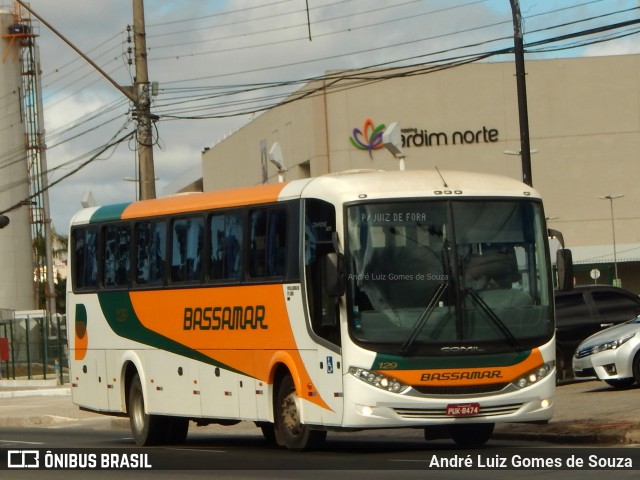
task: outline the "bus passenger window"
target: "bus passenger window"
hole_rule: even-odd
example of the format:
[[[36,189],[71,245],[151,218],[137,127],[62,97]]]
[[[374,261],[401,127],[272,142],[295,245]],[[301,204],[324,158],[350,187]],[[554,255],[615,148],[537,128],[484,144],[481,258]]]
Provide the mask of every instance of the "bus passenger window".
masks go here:
[[[210,240],[209,279],[214,280],[236,280],[240,279],[242,271],[242,240],[243,232],[241,214],[231,214],[217,215],[212,217],[210,223]]]
[[[250,256],[249,275],[253,278],[257,278],[264,277],[266,273],[265,262],[266,238],[266,219],[267,217],[266,210],[259,210],[251,213],[250,220],[250,244],[249,246]]]
[[[287,216],[285,208],[275,208],[271,210],[264,209],[251,212],[250,217],[250,260],[249,273],[252,278],[282,277],[285,273],[286,261],[286,246]]]
[[[73,268],[74,289],[95,289],[97,286],[97,228],[75,229],[72,235],[73,247],[75,261]]]
[[[191,218],[178,219],[174,221],[173,226],[172,256],[171,273],[171,281],[175,283],[195,281],[201,279],[202,261],[201,256],[203,244],[203,239],[204,223],[202,218],[201,217]]]
[[[105,229],[104,260],[104,275],[103,279],[105,287],[127,286],[129,284],[130,262],[130,252],[131,240],[130,229],[128,225],[108,225]]]
[[[162,285],[164,280],[164,271],[166,251],[166,224],[162,222],[143,221],[136,225],[136,274],[135,278],[138,285],[146,285],[151,286]]]
[[[267,254],[267,276],[272,277],[284,276],[286,263],[286,242],[287,224],[286,211],[283,209],[278,209],[270,212],[268,223]]]

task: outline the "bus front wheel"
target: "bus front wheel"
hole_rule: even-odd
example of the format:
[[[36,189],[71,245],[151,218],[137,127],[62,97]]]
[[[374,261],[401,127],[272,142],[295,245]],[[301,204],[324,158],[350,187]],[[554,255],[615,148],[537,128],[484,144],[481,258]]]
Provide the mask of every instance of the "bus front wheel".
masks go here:
[[[326,438],[326,431],[312,430],[306,425],[301,422],[300,415],[298,408],[298,400],[293,379],[288,374],[280,384],[275,406],[275,438],[278,444],[294,451],[302,451],[318,445]]]
[[[275,428],[273,423],[265,422],[258,422],[254,423],[260,428],[264,438],[268,443],[273,445],[277,445],[276,437]]]
[[[128,400],[128,412],[130,420],[130,426],[136,444],[141,446],[156,445],[160,443],[163,438],[164,432],[164,426],[163,417],[156,415],[151,415],[146,413],[144,397],[143,391],[139,375],[135,374],[130,384]]]
[[[485,445],[492,436],[495,424],[491,423],[487,423],[483,424],[453,424],[448,426],[448,430],[449,434],[456,444],[466,447],[473,447]]]

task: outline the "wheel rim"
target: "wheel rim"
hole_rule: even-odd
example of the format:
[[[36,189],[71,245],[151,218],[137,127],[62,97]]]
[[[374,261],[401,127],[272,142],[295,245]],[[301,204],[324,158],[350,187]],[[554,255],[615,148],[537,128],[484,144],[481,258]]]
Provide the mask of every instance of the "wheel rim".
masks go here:
[[[282,407],[282,411],[283,423],[288,432],[292,435],[299,435],[301,431],[301,426],[299,414],[296,403],[296,396],[295,392],[291,392],[284,399]]]
[[[140,432],[144,429],[145,421],[144,401],[141,392],[137,390],[132,396],[131,403],[132,410],[131,413],[131,419],[136,432]]]

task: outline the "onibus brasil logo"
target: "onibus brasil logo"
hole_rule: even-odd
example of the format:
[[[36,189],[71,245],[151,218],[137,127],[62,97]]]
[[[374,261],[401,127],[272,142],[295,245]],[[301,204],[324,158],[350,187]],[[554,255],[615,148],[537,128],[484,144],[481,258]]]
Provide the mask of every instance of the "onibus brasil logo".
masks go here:
[[[351,144],[355,147],[362,150],[368,150],[369,155],[372,159],[372,151],[382,148],[383,146],[382,136],[385,128],[385,124],[374,125],[374,122],[370,119],[366,119],[363,126],[362,130],[355,128],[353,130],[353,135],[350,139]]]

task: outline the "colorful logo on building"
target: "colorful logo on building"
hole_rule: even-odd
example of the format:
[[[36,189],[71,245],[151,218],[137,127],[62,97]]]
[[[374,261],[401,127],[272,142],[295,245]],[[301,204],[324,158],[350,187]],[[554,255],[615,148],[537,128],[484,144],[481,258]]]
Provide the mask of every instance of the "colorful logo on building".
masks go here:
[[[355,128],[353,130],[353,135],[350,139],[351,144],[355,147],[362,150],[367,150],[372,159],[372,151],[383,147],[382,137],[385,127],[384,123],[374,127],[374,122],[370,119],[366,119],[363,126],[362,130]]]

